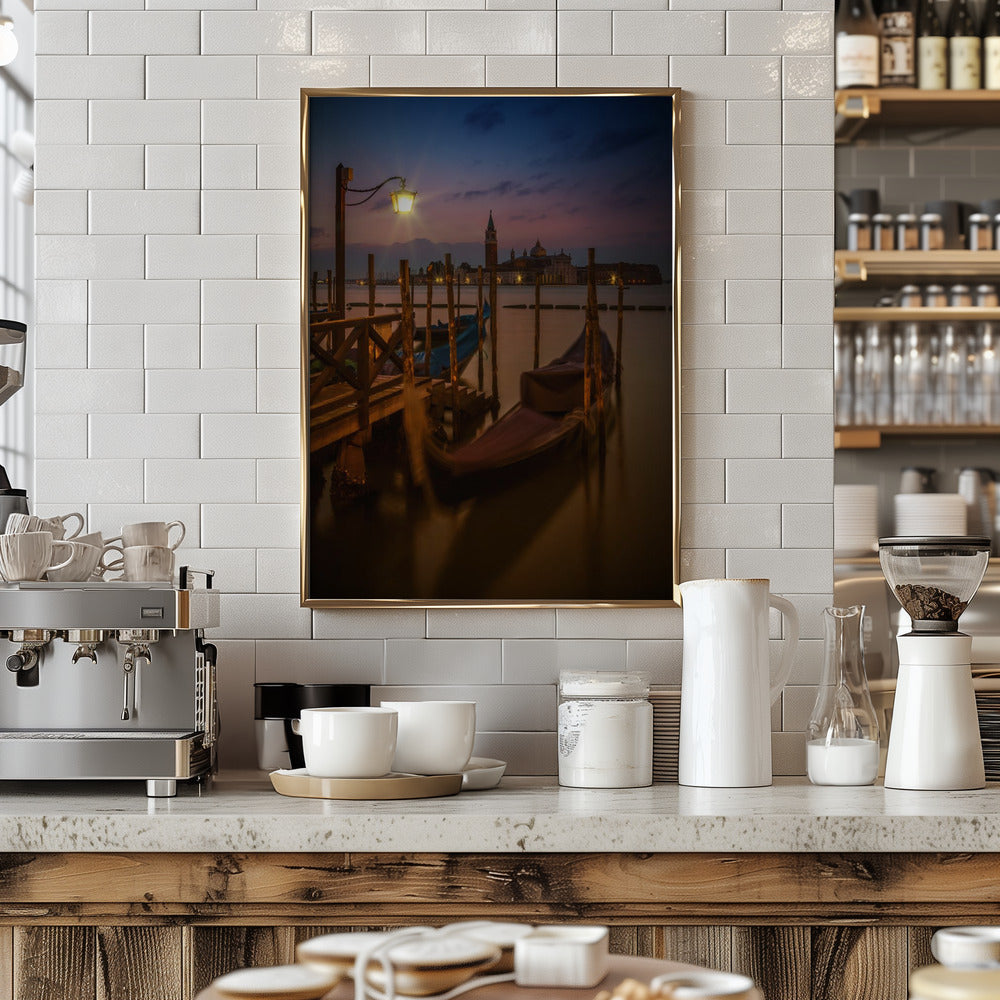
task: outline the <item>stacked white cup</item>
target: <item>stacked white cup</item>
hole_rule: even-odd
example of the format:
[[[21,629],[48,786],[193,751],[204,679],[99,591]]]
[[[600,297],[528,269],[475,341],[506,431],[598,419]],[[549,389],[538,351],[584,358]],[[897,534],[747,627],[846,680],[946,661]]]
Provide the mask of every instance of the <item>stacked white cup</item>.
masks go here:
[[[187,530],[181,521],[152,521],[124,525],[120,536],[109,540],[108,544],[121,543],[122,559],[108,568],[123,570],[123,579],[129,581],[155,581],[172,582],[174,569],[174,552],[184,539]],[[176,538],[171,542],[170,533],[175,528],[180,530]]]

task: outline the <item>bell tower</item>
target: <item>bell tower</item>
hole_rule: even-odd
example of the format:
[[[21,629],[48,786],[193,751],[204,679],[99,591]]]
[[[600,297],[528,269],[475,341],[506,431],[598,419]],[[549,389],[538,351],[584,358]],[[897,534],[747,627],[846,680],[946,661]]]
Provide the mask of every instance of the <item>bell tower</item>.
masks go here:
[[[485,267],[488,269],[497,265],[497,255],[498,251],[497,234],[491,210],[487,227],[485,233],[484,249],[485,251]]]

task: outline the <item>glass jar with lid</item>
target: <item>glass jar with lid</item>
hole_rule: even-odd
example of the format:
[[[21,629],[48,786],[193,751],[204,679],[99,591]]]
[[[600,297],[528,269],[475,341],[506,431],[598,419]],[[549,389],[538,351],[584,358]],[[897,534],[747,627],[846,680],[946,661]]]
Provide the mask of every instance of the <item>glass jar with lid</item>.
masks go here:
[[[559,785],[575,787],[615,788],[649,786],[652,782],[653,710],[649,700],[649,680],[647,674],[631,671],[562,671],[559,682],[558,732]]]
[[[919,249],[919,234],[918,219],[916,215],[911,213],[902,213],[897,215],[895,219],[896,231],[896,237],[895,241],[896,249],[903,250],[914,250]]]
[[[994,246],[994,240],[993,221],[987,213],[974,213],[969,216],[968,223],[968,250],[975,251],[992,250]]]
[[[925,213],[920,216],[920,251],[934,251],[944,249],[945,242],[942,216],[937,213]]]
[[[873,250],[893,250],[895,244],[894,217],[887,213],[876,213],[871,218],[871,245]]]

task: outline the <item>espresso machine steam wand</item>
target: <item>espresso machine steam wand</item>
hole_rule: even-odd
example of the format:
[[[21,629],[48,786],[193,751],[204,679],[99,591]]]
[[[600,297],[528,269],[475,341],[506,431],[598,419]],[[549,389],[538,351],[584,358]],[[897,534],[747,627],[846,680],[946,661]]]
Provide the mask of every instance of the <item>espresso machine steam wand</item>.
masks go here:
[[[122,664],[123,674],[123,703],[121,717],[122,721],[129,720],[135,710],[135,677],[136,661],[141,658],[151,665],[151,654],[148,646],[159,639],[157,629],[124,629],[117,632],[117,641],[125,647]],[[132,682],[132,690],[130,698],[130,677]]]

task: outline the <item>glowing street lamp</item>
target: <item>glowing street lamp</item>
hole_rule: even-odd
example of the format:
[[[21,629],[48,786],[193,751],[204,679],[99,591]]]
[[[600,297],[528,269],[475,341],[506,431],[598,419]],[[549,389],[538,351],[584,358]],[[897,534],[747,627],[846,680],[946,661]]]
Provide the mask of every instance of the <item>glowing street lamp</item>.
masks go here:
[[[417,193],[407,190],[405,184],[405,178],[398,178],[401,182],[399,190],[390,192],[393,209],[396,214],[410,214],[413,209]],[[387,180],[392,180],[397,178],[390,178]]]
[[[364,189],[355,189],[348,186],[353,179],[353,169],[338,163],[336,171],[335,256],[336,280],[336,291],[335,310],[337,318],[344,318],[346,314],[345,288],[346,282],[345,270],[346,264],[346,207],[360,205],[368,201],[383,187],[392,180],[400,181],[400,189],[390,192],[393,211],[397,214],[408,215],[413,211],[417,192],[407,190],[405,178],[398,175],[391,176],[373,187]],[[366,195],[357,202],[347,203],[346,198],[348,192]]]

